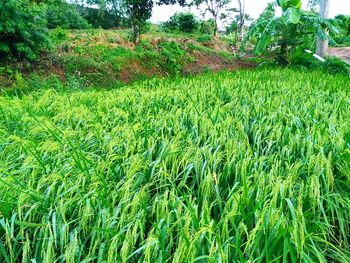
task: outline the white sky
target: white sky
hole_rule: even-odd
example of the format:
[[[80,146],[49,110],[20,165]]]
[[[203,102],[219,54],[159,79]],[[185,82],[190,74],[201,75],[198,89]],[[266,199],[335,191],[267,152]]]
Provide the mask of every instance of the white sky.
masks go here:
[[[195,7],[190,10],[187,8],[182,8],[177,5],[172,6],[155,6],[153,9],[153,15],[151,19],[152,22],[155,23],[167,21],[176,11],[191,11],[196,14],[199,14]],[[246,0],[246,13],[247,13],[254,18],[257,18],[262,11],[264,10],[268,3],[273,1],[271,0]],[[340,14],[350,15],[350,0],[330,0],[330,17],[334,17],[335,15]],[[232,0],[232,6],[238,6],[236,0]],[[303,0],[305,7],[307,3],[307,0]]]

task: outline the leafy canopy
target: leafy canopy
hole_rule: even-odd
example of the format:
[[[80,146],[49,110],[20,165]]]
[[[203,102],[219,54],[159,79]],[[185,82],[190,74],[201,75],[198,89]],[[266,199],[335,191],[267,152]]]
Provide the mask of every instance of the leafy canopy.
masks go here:
[[[79,13],[76,6],[68,3],[64,0],[56,0],[51,3],[47,5],[46,13],[47,17],[47,24],[48,28],[55,28],[59,27],[67,29],[85,29],[91,27],[88,23]]]
[[[277,0],[276,2],[270,3],[258,19],[252,26],[246,37],[245,44],[249,39],[255,41],[255,53],[259,55],[269,50],[273,50],[278,52],[278,61],[282,64],[286,64],[290,63],[296,53],[300,54],[301,50],[308,48],[312,50],[315,45],[315,41],[317,34],[324,38],[327,37],[323,32],[324,29],[334,30],[334,29],[328,20],[320,18],[315,12],[305,11],[301,9],[301,0]],[[282,16],[276,16],[276,12],[278,8],[282,9]]]
[[[179,12],[181,13],[176,13],[166,22],[163,25],[166,31],[170,31],[172,32],[177,31],[185,33],[192,33],[199,29],[199,23],[195,17],[194,14],[187,12],[188,13],[183,13]]]
[[[46,28],[45,11],[44,6],[29,2],[28,0],[0,0],[0,56],[6,56],[11,55],[20,59],[25,58],[32,60],[36,59],[39,51],[49,46],[49,41]]]

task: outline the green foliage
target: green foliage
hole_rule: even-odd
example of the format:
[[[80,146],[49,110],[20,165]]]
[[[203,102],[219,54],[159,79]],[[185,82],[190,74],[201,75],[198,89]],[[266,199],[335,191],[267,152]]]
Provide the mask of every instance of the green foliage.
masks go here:
[[[111,10],[106,9],[100,10],[102,9],[88,7],[80,5],[78,8],[84,19],[88,21],[89,25],[90,23],[93,28],[99,28],[108,29],[116,27],[126,27],[128,26],[128,22],[126,18],[122,17],[120,13],[116,14],[111,11]]]
[[[343,37],[339,37],[335,38],[335,42],[336,40],[337,42],[336,41],[337,45],[341,46],[350,47],[350,35]]]
[[[131,26],[132,32],[132,41],[136,44],[140,43],[140,38],[141,34],[147,31],[147,27],[148,25],[147,21],[151,18],[153,6],[153,0],[125,0],[125,3],[126,13],[129,19],[129,22]]]
[[[213,35],[216,36],[218,31],[218,21],[220,17],[224,17],[226,16],[226,12],[228,9],[228,5],[230,4],[231,0],[191,0],[189,4],[191,6],[195,6],[199,8],[204,5],[205,5],[205,9],[203,11],[203,16],[207,13],[210,15],[213,23]]]
[[[184,57],[186,53],[184,49],[178,44],[174,41],[170,41],[172,42],[164,42],[160,44],[161,53],[162,57],[162,64],[165,70],[171,74],[176,75],[180,73],[184,62]]]
[[[193,13],[187,13],[179,12],[181,13],[176,13],[171,17],[170,17],[169,21],[165,22],[162,26],[166,32],[172,32],[193,33],[197,31],[199,27],[199,23]]]
[[[310,54],[301,51],[299,52],[294,52],[293,56],[291,61],[293,66],[295,65],[298,67],[315,70],[319,70],[329,74],[336,75],[340,75],[349,76],[350,72],[350,66],[345,62],[335,57],[328,57],[325,62],[322,62],[315,58],[312,53]]]
[[[230,34],[235,33],[238,31],[239,27],[238,21],[237,20],[233,20],[228,24],[230,25],[226,26],[226,34]]]
[[[52,43],[55,44],[60,44],[65,41],[68,40],[68,31],[59,27],[60,28],[58,28],[51,30],[50,31],[49,37],[50,37]]]
[[[87,1],[89,4],[98,5],[99,7],[99,15],[103,14],[106,12],[118,18],[118,22],[127,20],[128,26],[132,29],[131,36],[131,40],[136,44],[140,43],[140,38],[141,34],[147,31],[148,24],[147,21],[151,18],[154,1],[152,0],[127,0],[123,1],[119,0],[89,0]]]
[[[127,27],[129,24],[126,17],[126,9],[124,5],[124,1],[120,0],[86,0],[81,2],[77,1],[78,3],[77,7],[81,15],[87,20],[89,24],[91,24],[93,28],[101,28],[108,29],[116,27]]]
[[[197,38],[197,42],[202,43],[209,42],[213,39],[212,35],[202,35]]]
[[[325,28],[331,31],[335,28],[326,20],[321,18],[315,13],[301,10],[301,0],[286,0],[284,1],[278,1],[275,3],[270,3],[268,6],[258,19],[252,26],[245,40],[246,43],[249,39],[256,39],[255,53],[259,55],[267,51],[271,54],[271,49],[277,47],[277,59],[281,64],[285,65],[290,63],[294,52],[300,52],[300,50],[309,49],[313,50],[314,48],[317,35],[321,35],[321,37],[326,38],[327,36],[323,34]],[[277,6],[282,9],[282,16],[278,17],[275,16]]]
[[[79,82],[81,86],[97,87],[95,86],[113,87],[120,86],[121,82],[127,83],[153,76],[173,76],[183,74],[188,74],[201,72],[203,68],[202,64],[198,65],[198,69],[193,63],[197,55],[208,59],[209,64],[215,64],[216,70],[227,67],[221,58],[222,53],[212,48],[212,36],[208,35],[199,36],[197,35],[187,35],[185,40],[179,35],[154,32],[147,33],[138,45],[131,45],[127,43],[128,39],[128,30],[104,30],[100,29],[78,30],[71,31],[58,28],[50,31],[50,37],[53,43],[54,49],[52,53],[46,55],[36,66],[37,69],[44,68],[46,72],[53,72],[60,75],[62,79],[67,79]],[[173,41],[166,40],[167,38],[176,39]],[[234,63],[232,60],[227,63]],[[188,71],[186,66],[189,66]]]
[[[76,8],[76,6],[68,3],[64,0],[55,0],[47,5],[46,11],[47,21],[47,25],[49,29],[60,27],[66,29],[85,29],[90,27],[90,26],[85,19],[81,17],[81,16]]]
[[[42,83],[43,88],[20,97],[7,95],[0,98],[0,262],[7,262],[76,262],[349,262],[350,218],[350,129],[349,78],[314,72],[308,73],[281,68],[274,70],[247,70],[181,79],[156,79],[115,90],[80,90],[61,87],[54,83]]]
[[[199,32],[202,34],[210,35],[211,33],[211,36],[214,32],[215,28],[215,24],[213,20],[211,19],[207,19],[209,20],[200,21],[199,28]]]
[[[331,36],[334,41],[334,45],[345,46],[350,46],[350,16],[341,15],[337,15],[334,19],[331,19],[331,24],[338,29],[336,32],[331,32]]]
[[[8,96],[14,96],[21,97],[26,95],[33,91],[53,89],[58,90],[63,90],[66,88],[63,84],[59,77],[55,75],[51,75],[44,78],[37,74],[33,73],[30,79],[24,76],[19,72],[17,70],[13,70],[12,75],[12,88],[5,89],[0,91],[0,95],[3,96],[6,94]],[[70,84],[69,89],[75,89]],[[0,221],[1,219],[1,207],[0,209]],[[1,204],[1,197],[0,202]],[[0,231],[1,233],[1,226]]]
[[[64,56],[63,63],[65,66],[65,75],[69,78],[74,80],[80,83],[80,86],[85,87],[90,86],[97,87],[101,86],[106,87],[112,87],[119,86],[120,82],[118,78],[121,70],[125,67],[128,62],[136,58],[137,53],[130,49],[121,46],[112,48],[105,45],[100,44],[98,45],[88,46],[80,45],[75,48],[74,53]]]
[[[27,58],[27,59],[32,60],[36,59],[40,51],[49,46],[49,41],[46,29],[45,12],[43,7],[25,0],[0,0],[0,53],[1,57],[11,55],[19,59]]]
[[[283,12],[287,12],[289,10],[296,10],[294,9],[300,10],[302,6],[302,1],[300,0],[277,0],[276,3],[281,7]]]
[[[349,75],[350,73],[350,67],[347,63],[342,60],[335,57],[329,57],[331,58],[327,58],[325,63],[323,65],[323,69],[327,72],[331,74],[340,74]]]

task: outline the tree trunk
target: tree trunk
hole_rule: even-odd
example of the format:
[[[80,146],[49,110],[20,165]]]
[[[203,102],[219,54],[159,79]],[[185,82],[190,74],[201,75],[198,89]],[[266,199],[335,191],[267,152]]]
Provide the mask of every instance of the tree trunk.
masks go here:
[[[325,58],[328,47],[328,38],[324,39],[318,36],[317,39],[317,44],[316,51],[317,55],[318,55],[323,58],[324,56]],[[320,9],[319,12],[319,16],[322,18],[326,18],[328,17],[329,9],[329,4],[330,0],[319,0],[319,5]],[[328,32],[324,32],[326,36],[327,33]]]
[[[135,25],[132,27],[133,43],[137,45],[138,43],[139,45],[140,39],[140,29],[138,25]]]
[[[243,39],[244,35],[244,26],[245,20],[244,22],[245,6],[245,0],[238,0],[239,8],[239,36],[241,40]]]
[[[287,66],[288,64],[287,51],[288,53],[288,46],[284,43],[282,41],[281,45],[280,54],[280,62],[282,66]]]
[[[140,27],[139,22],[136,17],[137,10],[136,9],[136,5],[132,5],[131,7],[130,14],[131,14],[130,19],[132,31],[132,40],[135,45],[139,44],[140,40],[140,36],[141,32],[140,31]]]
[[[218,28],[217,19],[217,15],[213,15],[214,25],[214,32],[213,33],[215,38],[218,34]]]

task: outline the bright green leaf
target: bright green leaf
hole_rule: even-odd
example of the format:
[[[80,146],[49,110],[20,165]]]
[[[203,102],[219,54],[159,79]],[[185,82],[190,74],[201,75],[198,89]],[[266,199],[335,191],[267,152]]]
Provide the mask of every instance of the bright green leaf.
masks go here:
[[[286,23],[289,23],[296,24],[300,21],[301,15],[300,11],[297,9],[293,7],[291,7],[287,9],[287,10],[284,14],[284,18]]]

